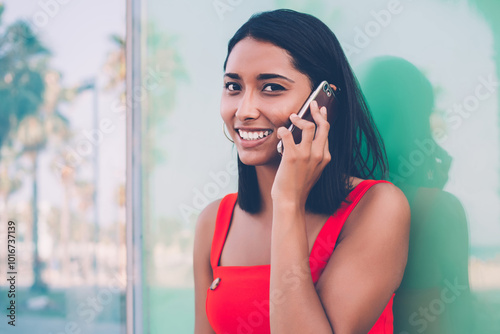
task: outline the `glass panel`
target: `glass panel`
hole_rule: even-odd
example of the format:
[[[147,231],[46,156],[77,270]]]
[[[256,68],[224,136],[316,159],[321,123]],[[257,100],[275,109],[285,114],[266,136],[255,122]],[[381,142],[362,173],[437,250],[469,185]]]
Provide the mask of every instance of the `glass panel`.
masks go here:
[[[194,306],[192,267],[193,230],[197,215],[208,203],[236,190],[235,150],[223,135],[219,107],[223,63],[229,38],[255,12],[285,7],[313,14],[329,25],[339,38],[364,90],[375,120],[385,141],[391,169],[390,179],[404,191],[412,207],[411,248],[407,270],[395,304],[395,333],[497,333],[500,329],[500,277],[499,108],[498,79],[500,75],[500,3],[490,0],[448,1],[295,1],[205,1],[171,2],[148,0],[145,4],[144,74],[147,82],[144,104],[144,188],[145,328],[153,333],[167,332],[188,333],[193,332]]]
[[[125,35],[125,3],[121,1],[72,1],[52,0],[10,1],[0,3],[0,267],[1,333],[125,333],[126,250],[125,243],[125,113],[124,103],[125,85],[124,39]]]

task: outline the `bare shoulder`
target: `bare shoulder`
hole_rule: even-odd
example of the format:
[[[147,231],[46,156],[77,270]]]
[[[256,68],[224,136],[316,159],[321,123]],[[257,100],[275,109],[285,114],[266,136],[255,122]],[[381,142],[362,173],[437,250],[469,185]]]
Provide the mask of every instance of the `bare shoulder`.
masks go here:
[[[212,241],[214,235],[217,213],[221,198],[212,202],[205,207],[199,215],[198,218],[195,229],[193,252],[193,261],[195,277],[195,281],[198,272],[210,272],[210,256]]]
[[[205,309],[205,305],[207,296],[207,289],[210,285],[213,279],[213,274],[210,262],[211,245],[215,229],[218,208],[222,199],[218,199],[207,205],[200,213],[196,224],[195,233],[193,257],[193,271],[195,290],[195,333],[214,333],[208,321]]]
[[[391,183],[382,182],[374,185],[367,191],[364,206],[366,206],[372,210],[379,210],[397,213],[404,215],[411,213],[408,201],[403,191],[393,184]]]
[[[395,234],[407,234],[409,230],[410,220],[410,207],[407,199],[403,192],[398,187],[391,183],[382,182],[372,185],[366,192],[353,210],[347,221],[341,238],[360,229],[367,231],[377,230],[381,231],[385,230]]]
[[[206,206],[200,213],[198,217],[197,223],[197,227],[200,225],[210,224],[211,221],[215,226],[215,221],[214,221],[216,217],[221,200],[222,202],[222,197],[218,199],[213,201]]]
[[[200,243],[200,242],[204,243],[209,242],[210,244],[214,233],[217,214],[220,203],[223,198],[220,198],[208,204],[200,213],[197,220],[195,231],[195,242]]]
[[[375,206],[379,206],[383,205],[387,209],[400,209],[404,210],[406,207],[409,211],[409,205],[407,199],[402,190],[393,184],[385,182],[373,184],[359,203],[365,205],[370,204]]]

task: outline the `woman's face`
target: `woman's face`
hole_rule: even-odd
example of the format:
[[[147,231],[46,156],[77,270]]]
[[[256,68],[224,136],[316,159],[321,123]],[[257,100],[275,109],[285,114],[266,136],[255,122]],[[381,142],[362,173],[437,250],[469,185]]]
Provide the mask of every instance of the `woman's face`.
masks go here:
[[[291,113],[297,113],[311,92],[311,83],[308,77],[294,68],[292,64],[292,59],[285,50],[271,43],[259,41],[249,37],[243,39],[234,46],[227,60],[223,91],[221,101],[221,114],[229,134],[234,141],[241,161],[248,165],[262,165],[270,163],[279,164],[280,158],[276,148],[279,141],[276,134],[278,128],[287,124]]]

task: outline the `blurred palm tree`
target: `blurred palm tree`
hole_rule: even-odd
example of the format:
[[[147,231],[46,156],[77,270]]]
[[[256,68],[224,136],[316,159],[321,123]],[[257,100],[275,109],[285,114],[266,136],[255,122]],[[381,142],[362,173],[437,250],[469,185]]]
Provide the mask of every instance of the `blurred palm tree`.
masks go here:
[[[15,130],[21,121],[28,116],[36,114],[42,104],[45,87],[43,75],[49,53],[35,35],[29,24],[23,21],[17,21],[6,27],[3,27],[2,16],[5,7],[0,3],[0,98],[1,102],[0,107],[0,148],[4,145],[10,133]]]
[[[8,200],[11,195],[21,188],[23,178],[27,172],[25,168],[18,162],[16,151],[12,147],[4,146],[0,152],[1,161],[0,166],[0,198],[2,202],[0,206],[0,213],[2,210],[7,211]]]
[[[44,109],[47,117],[48,137],[52,144],[51,148],[55,153],[51,165],[52,170],[61,181],[62,193],[61,209],[57,227],[57,231],[54,231],[54,236],[61,255],[60,259],[61,265],[59,275],[68,284],[73,284],[70,280],[70,270],[71,262],[69,250],[69,242],[76,240],[72,234],[76,229],[76,223],[72,215],[71,208],[73,201],[77,198],[81,200],[81,188],[78,183],[82,181],[77,180],[78,164],[71,160],[71,156],[68,151],[68,145],[74,137],[71,127],[70,121],[58,110],[62,103],[71,103],[78,95],[88,83],[84,83],[73,87],[63,87],[61,81],[61,73],[52,70],[47,72],[45,79],[47,86],[44,102]],[[90,235],[87,224],[82,224],[79,236],[86,240]],[[85,206],[80,205],[78,210],[80,214],[84,214],[93,203],[87,204],[89,196],[85,196]],[[90,277],[90,272],[86,271],[83,273],[86,280]]]
[[[149,279],[156,276],[153,257],[148,253],[152,250],[159,234],[161,222],[157,219],[153,219],[154,205],[152,199],[152,185],[156,180],[153,176],[157,167],[166,161],[167,153],[163,144],[165,140],[163,136],[170,131],[166,118],[175,110],[176,98],[180,83],[187,80],[188,76],[177,45],[177,36],[170,34],[151,22],[145,26],[145,47],[147,51],[143,62],[141,87],[132,87],[132,91],[128,93],[127,100],[140,98],[143,129],[148,129],[142,133],[142,207],[142,214],[144,237],[144,245],[151,245],[144,248],[144,260],[145,276]],[[149,296],[147,293],[143,298],[146,304]],[[141,97],[136,96],[139,88],[141,92]]]
[[[125,52],[125,42],[124,38],[118,35],[114,34],[109,37],[115,43],[115,49],[109,52],[103,69],[107,75],[109,79],[105,87],[106,90],[114,89],[117,87],[122,87],[122,93],[124,98],[125,90],[126,67]]]
[[[119,94],[120,104],[126,106],[126,60],[125,56],[126,52],[125,38],[115,34],[109,37],[114,43],[115,49],[109,52],[104,66],[102,71],[107,75],[108,81],[104,88],[109,91],[112,90]],[[125,247],[126,243],[126,221],[125,216],[126,188],[125,181],[118,184],[114,190],[114,197],[117,210],[118,219],[116,223],[116,227],[109,227],[108,240],[113,240],[117,248]],[[120,275],[125,274],[126,256],[125,252],[119,252],[119,258],[117,267]],[[125,180],[125,173],[121,177]]]
[[[22,144],[17,154],[21,155],[26,154],[32,159],[33,188],[32,204],[32,221],[34,252],[33,256],[34,280],[32,288],[36,290],[44,290],[45,286],[41,278],[40,268],[41,268],[38,252],[37,171],[37,161],[38,153],[45,145],[46,141],[45,130],[43,124],[44,120],[41,112],[45,89],[44,75],[47,65],[49,51],[40,41],[28,23],[24,21],[19,20],[5,27],[3,26],[2,15],[5,8],[3,4],[0,4],[0,101],[0,149],[5,145],[15,149],[15,142]],[[15,189],[19,188],[19,182],[2,182],[2,187],[11,189],[2,189],[5,194],[9,194]]]
[[[144,125],[148,130],[144,135],[143,140],[145,147],[145,152],[148,153],[146,165],[144,172],[149,175],[155,165],[166,161],[166,153],[160,142],[160,137],[164,134],[168,132],[167,125],[165,121],[169,114],[174,110],[179,83],[188,79],[187,73],[177,46],[177,37],[164,32],[154,24],[150,23],[147,27],[147,56],[143,70],[143,80],[142,87],[146,94],[143,100],[142,107],[144,118]]]

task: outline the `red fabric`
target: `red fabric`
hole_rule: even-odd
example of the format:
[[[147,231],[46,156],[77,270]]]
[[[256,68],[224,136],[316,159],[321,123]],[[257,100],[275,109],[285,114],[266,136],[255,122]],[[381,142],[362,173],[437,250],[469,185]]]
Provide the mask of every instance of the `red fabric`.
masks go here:
[[[209,322],[217,334],[259,334],[270,333],[269,309],[270,305],[269,287],[270,281],[270,265],[244,266],[219,266],[219,260],[230,225],[232,215],[237,198],[237,193],[225,195],[219,207],[211,251],[211,263],[214,279],[220,278],[220,282],[212,291],[209,287],[207,294],[206,309]],[[336,242],[344,223],[349,215],[366,191],[374,184],[388,181],[366,180],[356,186],[348,196],[348,203],[343,202],[341,206],[326,222],[322,228],[312,248],[309,261],[313,282],[316,283],[335,247]],[[393,334],[393,314],[392,309],[393,295],[380,317],[368,334]],[[273,307],[279,307],[279,303],[273,303]],[[279,301],[279,297],[270,299]]]

